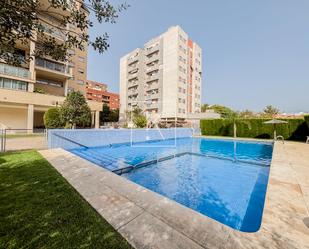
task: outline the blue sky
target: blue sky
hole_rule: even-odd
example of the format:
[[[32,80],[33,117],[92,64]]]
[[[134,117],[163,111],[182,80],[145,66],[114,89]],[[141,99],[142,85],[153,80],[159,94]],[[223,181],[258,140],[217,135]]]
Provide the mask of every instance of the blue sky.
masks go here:
[[[121,14],[116,24],[107,24],[97,25],[89,31],[91,37],[106,31],[110,36],[110,47],[108,51],[101,55],[89,48],[88,67],[88,79],[107,83],[111,91],[119,92],[119,59],[125,54],[138,47],[142,47],[145,42],[163,32],[173,25],[180,25],[194,41],[198,43],[203,50],[203,64],[202,103],[219,104],[226,105],[237,110],[250,109],[256,111],[262,110],[266,105],[271,104],[286,112],[309,111],[309,0],[194,0],[190,1],[180,0],[125,0],[131,7]],[[117,4],[124,1],[111,1]]]

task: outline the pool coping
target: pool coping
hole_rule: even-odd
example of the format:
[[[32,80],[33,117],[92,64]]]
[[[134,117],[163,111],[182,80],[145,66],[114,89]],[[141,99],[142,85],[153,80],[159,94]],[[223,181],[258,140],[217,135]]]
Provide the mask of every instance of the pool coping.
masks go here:
[[[128,242],[136,248],[253,248],[309,248],[309,230],[302,220],[309,216],[309,145],[290,142],[275,142],[270,172],[263,217],[260,230],[255,233],[246,233],[235,230],[176,202],[147,189],[90,162],[62,149],[45,150],[40,152],[55,168],[103,218],[107,220]]]

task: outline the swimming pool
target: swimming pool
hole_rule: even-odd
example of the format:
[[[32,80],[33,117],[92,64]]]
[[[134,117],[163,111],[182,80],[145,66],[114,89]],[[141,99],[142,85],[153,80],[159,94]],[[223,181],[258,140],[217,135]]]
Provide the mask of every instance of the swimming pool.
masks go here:
[[[139,142],[134,144],[126,143],[92,147],[82,147],[70,149],[71,152],[97,164],[151,190],[169,198],[200,213],[238,230],[246,232],[254,232],[259,229],[262,217],[272,152],[272,143],[262,143],[189,137],[182,138]]]

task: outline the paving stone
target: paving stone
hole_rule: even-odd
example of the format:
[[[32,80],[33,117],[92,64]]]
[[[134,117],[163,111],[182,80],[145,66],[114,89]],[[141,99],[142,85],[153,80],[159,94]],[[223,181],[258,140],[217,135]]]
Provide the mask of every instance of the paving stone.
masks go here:
[[[182,234],[178,232],[150,214],[145,212],[129,223],[118,230],[135,248],[146,249],[154,248],[167,249],[201,249],[203,248]]]

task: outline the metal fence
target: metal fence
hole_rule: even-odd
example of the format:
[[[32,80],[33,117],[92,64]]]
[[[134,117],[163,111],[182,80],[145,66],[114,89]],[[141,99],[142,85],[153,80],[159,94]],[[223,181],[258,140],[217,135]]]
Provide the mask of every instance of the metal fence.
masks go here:
[[[0,132],[0,152],[12,151],[17,150],[40,149],[47,149],[47,133],[46,129],[1,129]]]

